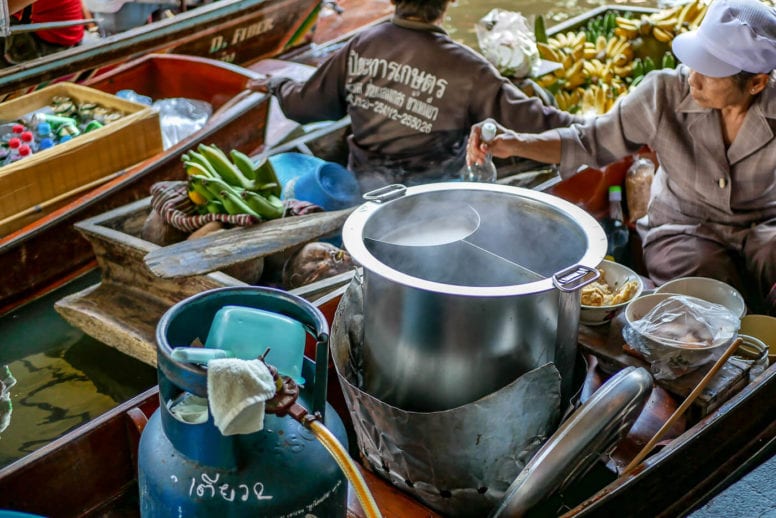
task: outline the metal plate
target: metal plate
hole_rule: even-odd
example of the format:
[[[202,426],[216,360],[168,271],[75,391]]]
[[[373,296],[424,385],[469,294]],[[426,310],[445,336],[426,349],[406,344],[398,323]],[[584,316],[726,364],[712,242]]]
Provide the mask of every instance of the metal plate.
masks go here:
[[[639,415],[651,392],[653,381],[648,371],[644,368],[628,367],[619,372],[600,387],[589,400],[577,409],[557,430],[529,462],[507,490],[503,500],[492,516],[501,518],[521,516],[546,498],[568,486],[571,482],[585,474],[602,454],[610,452],[631,427]]]

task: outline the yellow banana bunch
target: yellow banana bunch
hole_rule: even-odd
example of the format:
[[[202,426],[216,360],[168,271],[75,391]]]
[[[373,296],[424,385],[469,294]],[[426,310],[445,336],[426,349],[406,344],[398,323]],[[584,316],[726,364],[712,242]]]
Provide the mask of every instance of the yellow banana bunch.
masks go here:
[[[552,46],[548,43],[541,42],[537,42],[537,49],[541,58],[546,60],[561,63],[565,60],[561,50],[556,48]]]
[[[705,14],[708,4],[707,0],[690,0],[689,2],[665,9],[646,18],[646,23],[651,24],[651,32],[653,37],[660,42],[669,44],[676,35],[689,30],[694,30],[699,24]]]
[[[550,73],[542,76],[536,79],[537,84],[546,89],[550,89],[558,82],[558,78],[554,74]]]
[[[586,77],[583,66],[585,61],[583,58],[571,64],[573,65],[564,71],[566,72],[565,79],[565,83],[564,88],[571,91],[586,82]]]
[[[709,0],[691,0],[686,3],[634,18],[627,15],[618,16],[614,10],[606,13],[602,23],[590,23],[576,31],[566,31],[555,34],[548,38],[546,43],[537,43],[540,56],[544,59],[562,64],[556,71],[536,79],[538,84],[552,92],[559,107],[572,112],[580,111],[604,113],[649,71],[656,67],[651,55],[655,42],[645,44],[645,40],[652,39],[658,42],[658,49],[666,47],[676,35],[697,26],[705,14]],[[664,58],[662,66],[667,68]]]
[[[622,54],[628,61],[632,60],[634,56],[634,51],[630,40],[618,36],[614,36],[608,40],[606,47],[606,59],[613,60],[617,59]]]
[[[614,34],[621,37],[629,40],[634,39],[640,34],[640,22],[634,19],[618,16],[616,19],[616,26],[614,30]]]
[[[614,104],[614,100],[609,94],[609,88],[605,85],[599,85],[591,85],[584,93],[581,100],[581,109],[583,113],[589,113],[602,114],[607,112]]]
[[[559,109],[566,111],[571,112],[575,111],[575,107],[579,102],[579,95],[576,91],[572,92],[566,91],[559,91],[555,96],[557,104]]]
[[[686,29],[683,24],[682,30],[694,30],[697,29],[705,15],[707,10],[709,6],[708,2],[698,0],[697,3],[698,4],[697,11],[695,12],[693,17],[689,19],[685,18],[682,22],[687,24]],[[773,4],[770,5],[774,6]]]

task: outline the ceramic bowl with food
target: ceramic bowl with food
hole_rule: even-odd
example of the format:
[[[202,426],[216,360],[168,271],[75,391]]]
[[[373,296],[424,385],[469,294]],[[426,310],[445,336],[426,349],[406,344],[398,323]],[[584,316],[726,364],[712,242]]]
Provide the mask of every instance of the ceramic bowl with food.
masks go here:
[[[632,300],[640,295],[644,288],[642,278],[629,268],[616,262],[605,260],[598,265],[600,276],[598,280],[582,288],[580,319],[580,323],[591,326],[603,325],[609,322]]]
[[[696,297],[666,293],[654,293],[637,298],[627,305],[625,312],[626,325],[623,330],[623,335],[629,346],[641,353],[650,364],[653,374],[659,379],[675,379],[719,358],[737,336],[740,322],[736,316],[725,307]]]
[[[734,288],[728,284],[718,280],[706,277],[682,277],[670,281],[662,285],[655,290],[656,293],[672,293],[676,294],[687,295],[725,306],[740,319],[746,314],[746,304],[741,294]]]

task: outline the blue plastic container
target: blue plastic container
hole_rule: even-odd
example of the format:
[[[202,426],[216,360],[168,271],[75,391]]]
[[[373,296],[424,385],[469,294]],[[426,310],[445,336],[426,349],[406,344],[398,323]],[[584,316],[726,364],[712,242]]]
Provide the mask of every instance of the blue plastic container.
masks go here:
[[[228,305],[218,310],[214,317],[204,347],[226,350],[233,357],[247,360],[259,358],[268,348],[270,350],[264,360],[277,368],[280,374],[291,377],[298,384],[304,384],[304,379],[301,374],[306,334],[304,327],[299,321],[277,313],[251,307]]]
[[[337,210],[347,208],[358,204],[362,202],[358,184],[354,174],[337,163],[325,161],[314,156],[290,152],[270,156],[269,159],[282,186],[282,199],[296,199],[311,202],[327,210]]]

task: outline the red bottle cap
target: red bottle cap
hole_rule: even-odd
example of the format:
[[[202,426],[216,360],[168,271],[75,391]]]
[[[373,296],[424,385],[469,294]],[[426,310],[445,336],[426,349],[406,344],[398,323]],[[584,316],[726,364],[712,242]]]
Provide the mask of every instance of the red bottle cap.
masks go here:
[[[20,156],[25,157],[31,154],[31,148],[26,144],[22,144],[19,148],[19,152]]]
[[[20,137],[23,142],[28,143],[33,141],[33,136],[32,132],[28,131],[25,131],[21,133]]]
[[[25,131],[25,126],[21,124],[15,124],[12,128],[12,132],[18,134],[19,134]]]
[[[8,144],[9,148],[15,149],[19,148],[21,144],[21,140],[17,137],[13,137],[9,139]]]

